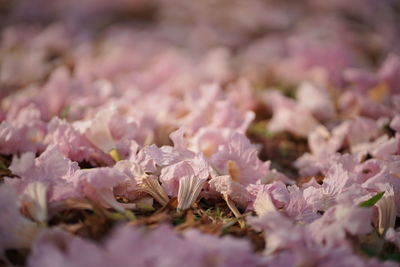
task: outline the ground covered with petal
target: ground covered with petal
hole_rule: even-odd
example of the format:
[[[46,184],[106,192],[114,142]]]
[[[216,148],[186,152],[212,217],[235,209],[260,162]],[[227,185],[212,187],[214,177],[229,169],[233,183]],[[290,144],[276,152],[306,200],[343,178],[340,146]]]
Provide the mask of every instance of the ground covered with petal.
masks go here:
[[[274,1],[252,0],[191,1],[177,0],[114,0],[66,1],[60,0],[0,1],[0,266],[62,267],[86,266],[398,266],[400,261],[400,84],[400,3],[392,0],[340,0]]]

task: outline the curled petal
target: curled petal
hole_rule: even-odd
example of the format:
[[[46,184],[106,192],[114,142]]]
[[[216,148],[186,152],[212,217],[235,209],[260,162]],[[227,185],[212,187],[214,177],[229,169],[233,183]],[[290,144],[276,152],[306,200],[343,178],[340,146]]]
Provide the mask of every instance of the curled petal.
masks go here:
[[[159,203],[164,206],[169,202],[169,198],[164,189],[160,184],[157,178],[155,177],[144,174],[136,177],[137,184],[139,188],[139,190],[141,190],[147,193],[153,197]]]
[[[189,175],[185,177],[183,177],[179,180],[178,203],[178,210],[185,210],[189,208],[195,202],[201,191],[205,182],[206,182],[206,179],[202,179],[197,176],[193,175]]]
[[[389,228],[394,228],[395,224],[396,216],[396,212],[395,199],[393,189],[389,186],[384,195],[376,204],[376,205],[378,209],[379,216],[378,221],[378,231],[380,234],[384,234]]]

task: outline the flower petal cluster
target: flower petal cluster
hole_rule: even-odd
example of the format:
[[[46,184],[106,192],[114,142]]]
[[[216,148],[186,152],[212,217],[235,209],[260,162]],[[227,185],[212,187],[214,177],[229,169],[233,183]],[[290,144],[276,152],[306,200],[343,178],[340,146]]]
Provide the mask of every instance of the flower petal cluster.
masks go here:
[[[327,0],[323,1],[207,0],[197,1],[175,0],[93,0],[89,1],[67,0],[0,1],[0,265],[19,265],[20,257],[31,267],[63,266],[396,266],[393,260],[400,250],[400,96],[399,3],[389,0]]]

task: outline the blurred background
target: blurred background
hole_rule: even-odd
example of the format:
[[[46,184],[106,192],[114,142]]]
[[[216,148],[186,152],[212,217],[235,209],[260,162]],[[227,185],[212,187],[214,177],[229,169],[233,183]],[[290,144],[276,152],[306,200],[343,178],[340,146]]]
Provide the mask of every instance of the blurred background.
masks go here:
[[[376,1],[372,0],[309,0],[305,1],[287,0],[274,1],[262,0],[212,0],[196,1],[174,0],[88,0],[84,1],[72,0],[0,0],[1,54],[1,75],[0,79],[2,90],[23,86],[30,82],[44,79],[55,65],[66,64],[72,67],[73,60],[68,60],[72,48],[76,48],[86,42],[107,40],[115,45],[125,45],[134,50],[149,43],[148,53],[156,53],[154,46],[167,45],[183,50],[193,57],[210,57],[210,72],[231,72],[223,79],[231,79],[238,75],[245,76],[257,84],[266,84],[279,82],[294,83],[302,76],[304,69],[319,66],[327,70],[332,82],[341,83],[340,73],[343,68],[360,66],[373,69],[383,61],[389,53],[400,53],[400,2],[395,0]],[[24,51],[29,42],[36,44],[35,51],[36,55],[31,55],[32,46]],[[221,65],[224,61],[228,66],[215,66],[216,62]],[[44,52],[43,46],[52,47]],[[18,61],[25,61],[24,67],[16,65],[24,65]],[[34,65],[42,65],[37,70]],[[18,49],[20,56],[14,54]],[[207,77],[213,79],[218,77]]]

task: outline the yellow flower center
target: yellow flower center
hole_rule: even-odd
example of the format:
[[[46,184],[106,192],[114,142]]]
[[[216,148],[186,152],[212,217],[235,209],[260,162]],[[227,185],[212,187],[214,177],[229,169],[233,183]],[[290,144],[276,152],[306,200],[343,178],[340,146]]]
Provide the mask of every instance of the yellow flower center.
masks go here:
[[[228,160],[227,165],[227,169],[229,174],[233,181],[239,181],[240,174],[239,173],[239,169],[236,163],[230,160]]]

